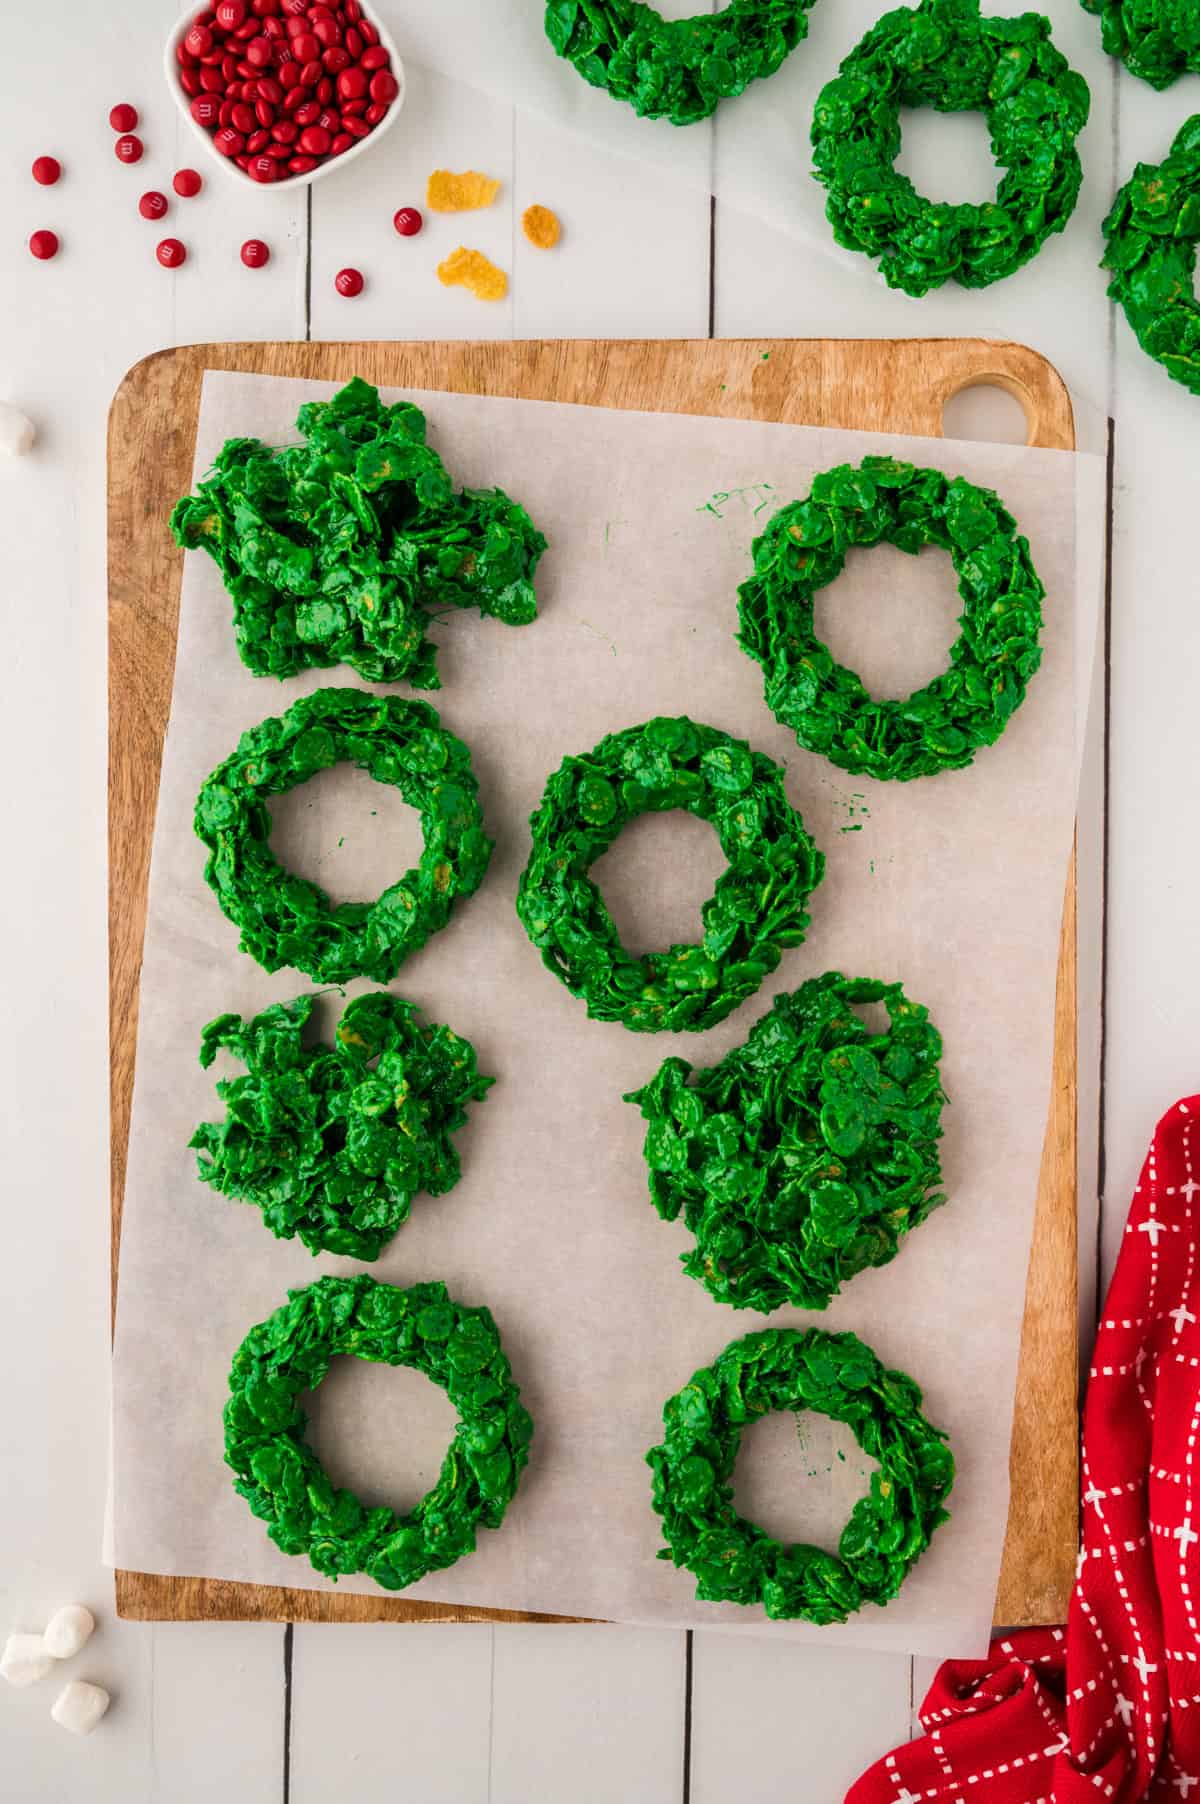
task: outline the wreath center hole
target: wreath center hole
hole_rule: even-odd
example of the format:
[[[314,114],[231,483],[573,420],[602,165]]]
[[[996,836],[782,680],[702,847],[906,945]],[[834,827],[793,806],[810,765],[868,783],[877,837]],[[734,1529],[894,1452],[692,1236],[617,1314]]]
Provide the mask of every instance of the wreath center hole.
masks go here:
[[[734,1503],[738,1513],[786,1545],[805,1543],[836,1554],[839,1537],[856,1502],[867,1494],[876,1464],[860,1449],[848,1426],[814,1412],[775,1411],[752,1424],[744,1433],[734,1473]]]
[[[814,595],[814,623],[817,636],[840,664],[857,673],[873,699],[902,700],[948,667],[950,650],[960,633],[958,622],[963,606],[949,553],[928,546],[916,558],[885,542],[870,548],[852,548],[840,577]]]
[[[994,198],[999,173],[991,153],[986,120],[980,111],[944,112],[927,107],[901,110],[901,148],[893,167],[911,181],[919,194],[927,200],[952,204],[982,203]]]
[[[591,876],[600,889],[624,948],[635,957],[666,949],[672,944],[698,944],[703,932],[701,908],[711,897],[727,862],[713,826],[684,810],[638,815],[626,825],[612,846],[591,867]]]
[[[366,1507],[387,1506],[402,1514],[412,1510],[436,1481],[457,1424],[457,1414],[446,1393],[420,1372],[347,1356],[335,1358],[323,1383],[300,1401],[309,1416],[307,1439],[334,1485],[351,1489]]]
[[[885,1035],[890,1031],[891,1021],[887,1011],[886,1005],[883,1001],[850,1003],[850,1009],[863,1023],[873,1036]]]
[[[272,820],[271,845],[275,857],[289,871],[319,885],[336,905],[347,902],[371,902],[419,861],[423,845],[419,815],[392,785],[377,782],[351,764],[343,763],[317,773],[300,786],[267,801]]]

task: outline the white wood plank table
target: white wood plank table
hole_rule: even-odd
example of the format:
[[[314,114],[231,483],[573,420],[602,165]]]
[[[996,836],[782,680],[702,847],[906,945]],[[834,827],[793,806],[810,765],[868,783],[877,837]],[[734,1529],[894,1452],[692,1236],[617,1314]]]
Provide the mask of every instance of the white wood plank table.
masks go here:
[[[975,298],[956,291],[913,305],[696,192],[679,193],[508,107],[435,81],[422,88],[420,131],[400,131],[356,172],[295,199],[239,191],[217,179],[170,218],[192,255],[177,277],[160,270],[135,198],[194,157],[160,91],[159,42],[176,14],[172,0],[36,9],[0,0],[9,61],[0,136],[6,180],[0,248],[0,392],[37,416],[44,434],[38,455],[0,470],[7,680],[0,718],[6,882],[0,908],[9,1008],[2,1078],[5,1236],[0,1333],[9,1381],[0,1436],[0,1629],[38,1626],[58,1601],[87,1598],[106,1619],[77,1670],[113,1688],[112,1716],[88,1743],[75,1743],[47,1722],[52,1687],[0,1695],[0,1792],[14,1804],[192,1804],[227,1795],[239,1803],[506,1804],[545,1799],[711,1804],[838,1800],[861,1767],[907,1733],[928,1666],[888,1655],[835,1656],[741,1639],[597,1628],[303,1628],[116,1624],[99,1546],[106,1468],[108,1294],[105,1011],[103,442],[107,401],[127,365],[162,345],[218,337],[997,333],[1023,340],[1053,358],[1074,389],[1084,423],[1116,419],[1104,1108],[1097,1143],[1082,1148],[1093,1195],[1083,1223],[1089,1310],[1097,1256],[1110,1268],[1137,1168],[1158,1110],[1196,1083],[1200,979],[1194,925],[1200,857],[1194,687],[1200,623],[1189,531],[1200,511],[1199,404],[1151,368],[1104,300],[1097,223],[1137,155],[1157,156],[1200,97],[1195,80],[1160,98],[1111,68],[1076,0],[1048,0],[1059,40],[1092,83],[1095,110],[1083,144],[1089,184],[1072,227],[1019,276]],[[505,193],[486,226],[514,277],[510,302],[488,311],[431,283],[424,253],[406,259],[387,222],[438,160],[503,176]],[[980,121],[921,117],[904,152],[910,173],[953,198],[986,191],[992,180]],[[570,255],[539,259],[514,230],[514,213],[545,194],[549,172],[571,232]],[[817,7],[809,52],[832,64],[879,8],[870,0]],[[124,98],[141,108],[148,158],[134,171],[116,164],[106,112]],[[381,276],[352,304],[333,294],[332,273],[349,261]],[[34,264],[24,238],[46,224],[64,239],[56,264]],[[63,158],[64,184],[40,191],[25,172],[41,151]],[[252,233],[273,245],[268,272],[244,271],[236,247]],[[1104,925],[1094,897],[1080,930],[1096,951]]]

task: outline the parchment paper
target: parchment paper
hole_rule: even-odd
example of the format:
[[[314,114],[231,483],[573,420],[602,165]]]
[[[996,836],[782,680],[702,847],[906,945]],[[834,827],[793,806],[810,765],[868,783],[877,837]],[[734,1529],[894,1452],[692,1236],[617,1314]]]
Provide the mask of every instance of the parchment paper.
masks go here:
[[[483,1533],[477,1554],[411,1590],[412,1597],[950,1654],[983,1652],[1006,1520],[1010,1421],[1031,1222],[1047,1104],[1056,955],[1077,773],[1076,668],[1094,622],[1094,591],[1076,602],[1076,531],[1099,530],[1099,461],[1051,452],[436,394],[416,396],[458,481],[503,486],[527,504],[552,541],[539,578],[541,618],[520,630],[461,613],[440,620],[442,720],[470,743],[497,849],[485,884],[392,986],[471,1038],[497,1084],[459,1136],[463,1181],[443,1200],[423,1198],[373,1271],[400,1284],[439,1276],[459,1298],[491,1306],[537,1426],[532,1461],[501,1532]],[[643,1451],[660,1437],[662,1402],[760,1316],[718,1306],[678,1268],[686,1230],[659,1222],[647,1198],[640,1115],[620,1100],[672,1052],[708,1064],[743,1037],[776,992],[830,968],[904,982],[945,1034],[947,1206],[912,1236],[892,1266],[857,1278],[824,1317],[779,1310],[771,1322],[851,1328],[925,1387],[928,1414],[950,1432],[959,1467],[952,1517],[891,1607],[864,1611],[844,1630],[769,1624],[755,1612],[694,1602],[691,1576],[660,1561]],[[354,1265],[270,1238],[257,1211],[210,1194],[195,1178],[188,1136],[221,1109],[195,1058],[202,1024],[224,1010],[251,1012],[313,986],[295,972],[267,976],[244,954],[206,887],[191,818],[198,785],[247,727],[323,683],[352,684],[348,669],[277,683],[253,679],[235,659],[227,599],[207,558],[186,560],[175,687],[154,844],[115,1348],[115,1562],[131,1569],[320,1587],[307,1563],[280,1555],[234,1491],[222,1462],[221,1412],[232,1351],[293,1285]],[[997,488],[1023,524],[1048,590],[1044,665],[1007,733],[970,771],[901,785],[853,779],[801,751],[764,708],[759,670],[734,645],[735,594],[757,526],[822,468],[873,450],[933,462]],[[595,1022],[543,967],[514,915],[515,884],[528,852],[527,818],[561,757],[654,714],[686,712],[745,738],[788,766],[788,790],[829,859],[807,942],[742,1010],[709,1034],[640,1036]],[[453,1422],[446,1399],[417,1375],[342,1361],[314,1400],[315,1442],[334,1475],[371,1499],[411,1505],[434,1476]],[[858,552],[821,602],[819,624],[834,649],[881,692],[904,693],[943,665],[958,605],[947,557]],[[340,767],[277,804],[276,849],[338,897],[375,895],[416,853],[415,818],[387,791]],[[778,1416],[752,1431],[739,1466],[739,1504],[777,1532],[832,1542],[865,1478],[862,1457],[820,1419]],[[597,870],[631,945],[695,937],[700,905],[721,866],[714,835],[685,816],[634,823]],[[299,402],[329,391],[319,384],[209,372],[202,396],[196,474],[230,434],[288,441]],[[326,1033],[341,1003],[323,1002]]]

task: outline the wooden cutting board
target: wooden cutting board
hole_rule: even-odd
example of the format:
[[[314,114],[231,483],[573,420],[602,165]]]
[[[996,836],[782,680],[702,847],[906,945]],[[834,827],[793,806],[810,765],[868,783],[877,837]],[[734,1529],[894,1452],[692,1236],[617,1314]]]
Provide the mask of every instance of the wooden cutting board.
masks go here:
[[[993,383],[1016,395],[1025,409],[1033,446],[1074,449],[1073,415],[1065,385],[1050,364],[1023,346],[979,340],[771,340],[767,341],[534,341],[510,343],[210,344],[163,351],[132,368],[116,394],[109,421],[110,981],[112,1280],[115,1312],[123,1194],[138,1024],[138,995],[155,806],[172,688],[183,558],[166,525],[172,504],[190,489],[202,375],[207,368],[343,381],[357,374],[376,384],[939,437],[945,401],[967,386]],[[1076,986],[1074,869],[1067,888],[1057,986],[1054,1067],[1027,1292],[1011,1454],[1012,1496],[995,1620],[1008,1626],[1062,1621],[1073,1580],[1077,1536]],[[117,1571],[117,1613],[138,1619],[411,1620],[523,1620],[508,1612],[472,1611],[378,1596],[269,1588],[200,1579]]]

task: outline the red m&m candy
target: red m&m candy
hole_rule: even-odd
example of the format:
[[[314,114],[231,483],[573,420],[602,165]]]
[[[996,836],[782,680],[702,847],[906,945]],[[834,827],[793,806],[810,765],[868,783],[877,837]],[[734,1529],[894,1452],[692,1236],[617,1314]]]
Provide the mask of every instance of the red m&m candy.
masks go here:
[[[337,292],[348,299],[360,295],[364,287],[364,279],[360,271],[353,268],[345,268],[336,274],[334,286]]]
[[[176,172],[173,181],[174,190],[180,197],[187,198],[194,197],[200,192],[204,182],[198,172],[190,168],[185,168]]]
[[[187,252],[183,243],[175,238],[166,238],[160,242],[156,248],[156,258],[162,266],[169,269],[180,267],[186,260]]]
[[[215,10],[217,24],[226,32],[234,32],[244,22],[246,15],[245,0],[220,0]]]
[[[161,219],[168,210],[168,202],[166,196],[158,191],[148,191],[141,196],[139,203],[139,212],[143,218],[153,221]]]
[[[252,269],[257,269],[265,266],[270,261],[270,249],[264,241],[252,238],[244,242],[240,252],[241,260],[245,266]]]
[[[134,164],[140,161],[144,152],[144,146],[139,138],[131,134],[127,134],[118,138],[114,147],[117,158],[125,164]]]
[[[49,230],[37,230],[29,238],[29,248],[32,255],[39,260],[48,260],[54,257],[59,249],[59,240],[56,234]]]
[[[367,96],[369,89],[369,80],[367,74],[358,66],[352,66],[341,71],[337,77],[336,86],[338,95],[341,100],[357,100]]]
[[[62,173],[60,164],[56,158],[47,155],[36,158],[32,166],[32,174],[35,181],[40,185],[53,185],[57,183]]]
[[[109,115],[109,122],[112,129],[119,134],[124,134],[132,132],[138,124],[138,114],[136,108],[127,103],[121,103],[112,108]]]
[[[396,212],[393,222],[396,232],[403,236],[414,236],[422,230],[423,224],[423,217],[420,211],[413,207],[403,207]]]

